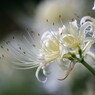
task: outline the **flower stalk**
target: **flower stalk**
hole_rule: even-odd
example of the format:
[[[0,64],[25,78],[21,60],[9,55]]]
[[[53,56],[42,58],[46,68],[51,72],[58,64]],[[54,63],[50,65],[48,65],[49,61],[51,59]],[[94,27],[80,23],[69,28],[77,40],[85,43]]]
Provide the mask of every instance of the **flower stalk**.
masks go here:
[[[80,59],[76,57],[77,61],[81,63],[83,65],[94,75],[95,75],[95,69],[92,68],[84,59],[82,55],[82,53],[81,49],[79,49]]]
[[[80,62],[81,63],[94,75],[95,75],[95,70],[86,62],[85,61],[83,58]]]
[[[81,60],[79,62],[85,66],[94,76],[95,74],[95,70],[84,60],[82,56],[82,52],[80,48],[79,52],[80,50],[80,56]]]

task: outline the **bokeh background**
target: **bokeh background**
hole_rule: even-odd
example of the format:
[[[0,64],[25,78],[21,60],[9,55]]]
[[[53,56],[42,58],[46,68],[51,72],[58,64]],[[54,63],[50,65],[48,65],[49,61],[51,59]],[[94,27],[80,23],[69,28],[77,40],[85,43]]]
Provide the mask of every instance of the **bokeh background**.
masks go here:
[[[20,35],[22,32],[29,31],[33,31],[37,32],[42,33],[48,30],[57,30],[60,26],[61,28],[63,24],[68,25],[68,22],[73,21],[71,20],[77,19],[78,21],[84,16],[90,16],[95,17],[95,11],[92,10],[94,0],[1,0],[0,3],[0,40],[2,45],[2,40],[8,39],[8,37],[12,34]],[[0,95],[95,95],[95,78],[86,68],[81,65],[77,64],[74,69],[66,80],[62,81],[57,80],[61,75],[62,77],[63,73],[61,69],[55,64],[51,64],[49,68],[52,73],[48,76],[48,81],[44,84],[38,82],[35,76],[36,67],[35,69],[24,70],[20,70],[12,68],[9,64],[11,61],[12,56],[11,55],[11,59],[9,55],[3,62],[4,63],[0,62]],[[0,49],[1,54],[3,52],[6,56],[6,52],[5,52]],[[93,62],[95,61],[91,60],[88,62],[95,63]],[[95,51],[93,47],[93,52]]]

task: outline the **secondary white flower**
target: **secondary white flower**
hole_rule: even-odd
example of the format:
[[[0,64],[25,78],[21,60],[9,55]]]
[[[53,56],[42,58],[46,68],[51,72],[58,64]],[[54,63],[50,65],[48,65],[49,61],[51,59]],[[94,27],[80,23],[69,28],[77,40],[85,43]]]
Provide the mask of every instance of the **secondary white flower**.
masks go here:
[[[95,39],[95,18],[93,18],[89,16],[85,16],[81,19],[80,24],[81,26],[85,26],[83,27],[85,32],[86,32],[87,36],[94,37]]]
[[[63,32],[63,35],[60,40],[61,40],[61,42],[63,49],[63,50],[67,51],[62,55],[63,60],[62,61],[64,62],[60,62],[61,64],[61,65],[65,63],[67,63],[65,64],[69,63],[69,69],[68,67],[67,72],[64,78],[60,79],[62,80],[66,78],[69,74],[73,68],[75,64],[76,63],[78,62],[75,57],[79,58],[80,59],[84,57],[86,57],[87,53],[89,52],[91,47],[93,44],[94,43],[95,43],[93,36],[92,34],[92,36],[88,36],[88,32],[94,31],[93,30],[93,29],[91,30],[90,28],[90,31],[87,31],[87,28],[92,25],[94,25],[90,22],[86,22],[80,26],[77,25],[77,21],[76,20],[74,21],[69,23],[69,27],[66,28],[65,26],[65,30],[64,28],[65,32]]]
[[[92,9],[93,10],[95,10],[95,0],[94,1],[94,5]]]
[[[62,32],[64,33],[62,37],[62,46],[63,44],[64,48],[68,50],[68,52],[72,52],[77,54],[79,51],[77,50],[81,49],[83,51],[88,50],[94,42],[94,40],[91,35],[91,37],[88,37],[86,30],[89,26],[91,26],[90,22],[87,22],[80,26],[77,25],[77,21],[76,20],[74,21],[69,23],[69,27],[66,28],[65,26],[66,29],[64,29],[68,32],[66,33]]]
[[[81,19],[80,23],[81,27],[85,28],[83,30],[85,32],[86,40],[88,40],[88,45],[87,46],[90,48],[94,42],[95,43],[95,18],[93,18],[89,16],[85,16]],[[86,55],[91,54],[89,52],[91,52],[90,49],[88,49],[88,52],[87,52],[88,54]],[[90,40],[91,42],[89,42]],[[91,43],[92,42],[92,43]],[[90,44],[90,45],[89,44]],[[86,48],[86,47],[85,48]],[[93,54],[94,54],[94,53]]]

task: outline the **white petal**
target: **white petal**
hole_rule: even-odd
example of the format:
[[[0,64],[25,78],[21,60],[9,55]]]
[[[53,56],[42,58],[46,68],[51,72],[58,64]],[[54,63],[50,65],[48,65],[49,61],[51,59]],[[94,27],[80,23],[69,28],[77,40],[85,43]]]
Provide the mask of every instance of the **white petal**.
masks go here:
[[[65,80],[69,75],[72,70],[73,70],[75,63],[71,62],[70,64],[69,62],[69,66],[64,77],[62,78],[57,79],[59,80]]]
[[[84,52],[84,49],[86,53],[89,49],[90,49],[94,42],[93,41],[89,41],[85,46],[83,49]]]
[[[45,38],[46,40],[46,37],[50,36],[50,32],[48,31],[44,33],[41,38],[42,42]]]
[[[69,23],[70,25],[70,32],[73,34],[71,35],[77,36],[77,32],[78,28],[77,24],[77,20],[73,20],[75,21]]]
[[[80,24],[81,25],[83,25],[85,22],[90,21],[88,22],[93,22],[95,25],[95,19],[89,16],[85,16],[81,19]]]
[[[60,27],[58,32],[60,36],[61,35],[63,34],[63,35],[68,33],[65,25],[64,24],[61,28]]]
[[[73,26],[77,29],[78,29],[77,20],[73,20],[75,21],[71,22],[72,26]]]
[[[86,32],[93,32],[94,31],[94,27],[92,22],[85,22],[85,23],[81,25],[80,30],[80,36],[86,37],[84,36],[86,36]],[[87,31],[86,31],[88,27],[91,27],[91,29]]]
[[[66,59],[61,59],[63,58],[59,59],[58,58],[57,62],[61,69],[64,71],[68,69],[68,64],[69,66],[70,61]]]
[[[39,77],[39,73],[42,67],[41,64],[37,69],[35,75],[39,82],[46,83],[47,79],[47,77],[45,80],[41,80]]]

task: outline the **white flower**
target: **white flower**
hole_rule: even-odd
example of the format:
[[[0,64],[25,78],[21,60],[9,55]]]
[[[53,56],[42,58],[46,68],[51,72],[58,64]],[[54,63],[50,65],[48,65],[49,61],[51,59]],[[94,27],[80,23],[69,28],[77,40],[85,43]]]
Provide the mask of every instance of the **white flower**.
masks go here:
[[[22,37],[25,39],[20,40],[13,37],[13,42],[8,43],[7,46],[9,50],[8,52],[13,56],[12,63],[16,66],[17,66],[21,69],[29,69],[37,67],[36,73],[35,74],[37,79],[41,82],[46,82],[47,78],[43,81],[39,78],[39,73],[42,68],[43,72],[43,73],[45,76],[49,73],[46,71],[46,67],[51,63],[57,61],[59,66],[64,70],[65,68],[66,72],[66,75],[62,78],[58,80],[62,80],[66,78],[70,73],[74,67],[75,64],[80,60],[87,55],[87,53],[90,49],[90,48],[95,41],[94,40],[94,20],[92,20],[92,17],[90,21],[85,21],[86,18],[82,18],[82,19],[79,26],[77,25],[77,21],[75,20],[72,22],[70,22],[68,27],[67,27],[64,25],[56,31],[48,31],[44,33],[43,33],[42,37],[39,33],[30,32],[32,33],[28,32],[27,33],[28,35]],[[89,33],[92,33],[92,35],[88,36]],[[37,40],[38,36],[40,39]],[[37,38],[35,37],[36,35],[37,37]]]
[[[86,31],[86,30],[89,26],[94,25],[90,22],[86,22],[80,26],[77,25],[77,21],[76,20],[74,21],[69,23],[69,27],[64,29],[65,31],[64,33],[63,31],[63,36],[61,37],[61,41],[63,49],[63,50],[67,51],[62,55],[61,55],[63,59],[62,61],[64,62],[60,62],[60,63],[62,67],[62,64],[66,63],[67,65],[67,62],[70,63],[69,68],[67,70],[65,77],[64,77],[61,79],[59,80],[62,80],[66,78],[69,74],[73,68],[75,64],[76,63],[78,62],[76,58],[75,57],[79,58],[81,61],[81,58],[86,57],[88,52],[89,52],[91,47],[93,44],[94,43],[95,43],[93,36],[93,35],[89,37],[87,33],[92,31],[94,31],[90,29],[90,31]]]
[[[42,39],[42,52],[44,56],[47,63],[57,60],[59,65],[60,65],[62,69],[63,68],[67,65],[68,66],[69,63],[69,67],[67,67],[67,73],[66,74],[64,78],[60,79],[61,80],[65,79],[69,74],[73,68],[75,64],[76,62],[77,64],[77,60],[72,57],[73,55],[79,58],[81,57],[81,56],[85,57],[87,53],[90,49],[90,48],[94,42],[93,35],[90,37],[88,37],[87,33],[92,31],[94,30],[87,31],[87,28],[91,26],[92,24],[93,26],[92,22],[85,22],[79,26],[78,27],[77,22],[76,20],[74,21],[69,23],[69,27],[67,27],[63,25],[63,26],[61,29],[60,27],[58,31],[49,31],[43,34],[41,41]],[[82,53],[82,54],[80,57],[80,49]],[[81,21],[82,23],[82,20]]]
[[[67,30],[67,33],[64,33],[62,37],[62,40],[64,48],[68,50],[68,53],[70,51],[71,53],[71,51],[75,53],[78,53],[78,50],[81,49],[83,51],[88,50],[94,42],[93,40],[94,40],[91,35],[91,37],[88,37],[86,31],[87,27],[91,26],[92,25],[88,23],[90,22],[87,22],[82,25],[78,27],[76,19],[75,21],[69,23],[69,27],[66,29],[64,30]]]
[[[94,1],[94,5],[92,9],[93,10],[95,10],[95,0]]]
[[[1,46],[2,49],[8,52],[6,57],[10,55],[12,56],[11,63],[15,65],[14,66],[20,69],[29,69],[38,67],[35,74],[37,79],[41,82],[46,82],[47,78],[45,80],[41,80],[39,76],[39,73],[41,69],[46,77],[48,73],[46,70],[46,67],[51,64],[51,63],[56,61],[60,67],[64,70],[66,70],[66,75],[62,78],[58,79],[60,80],[64,80],[70,73],[74,67],[75,64],[80,62],[81,63],[89,57],[95,59],[94,55],[90,50],[90,49],[94,42],[95,44],[95,19],[89,16],[86,16],[81,19],[80,24],[77,24],[77,20],[75,20],[71,22],[70,21],[68,26],[66,26],[64,25],[56,31],[49,31],[45,32],[41,37],[41,34],[31,31],[32,32],[27,32],[28,35],[23,35],[22,40],[20,36],[19,38],[15,38],[13,35],[12,40],[13,41],[8,41],[4,42],[6,43],[7,50],[6,50]],[[3,56],[5,55],[1,54],[1,62],[4,62],[3,58],[5,57]],[[91,9],[95,10],[95,0],[94,3],[94,7]],[[94,72],[93,69],[92,72]],[[59,20],[59,17],[58,18]]]

